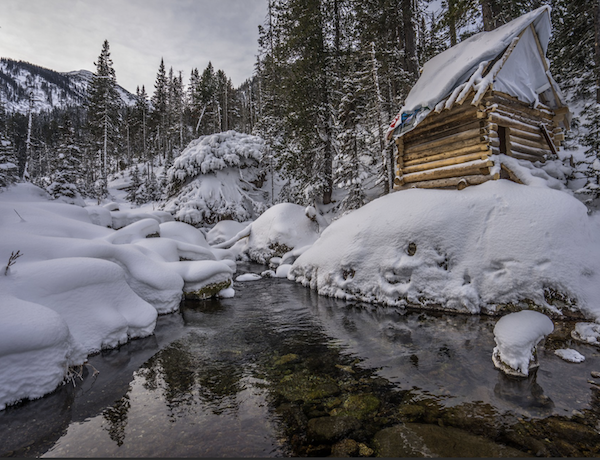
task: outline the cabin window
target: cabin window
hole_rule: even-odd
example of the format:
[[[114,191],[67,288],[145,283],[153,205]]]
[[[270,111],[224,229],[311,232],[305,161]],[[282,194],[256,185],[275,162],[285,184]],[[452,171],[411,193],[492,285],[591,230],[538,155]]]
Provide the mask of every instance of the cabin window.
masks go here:
[[[501,154],[507,154],[508,150],[507,149],[507,141],[508,143],[507,135],[507,131],[506,127],[502,126],[498,126],[499,146],[499,150]]]

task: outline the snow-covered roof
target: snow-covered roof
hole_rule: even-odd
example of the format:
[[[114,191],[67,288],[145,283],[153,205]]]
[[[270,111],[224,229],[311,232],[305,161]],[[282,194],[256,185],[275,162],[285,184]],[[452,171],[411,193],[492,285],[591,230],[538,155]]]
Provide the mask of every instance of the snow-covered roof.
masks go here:
[[[560,90],[547,70],[548,65],[545,57],[551,33],[550,6],[546,5],[522,16],[492,31],[481,32],[437,55],[424,64],[421,76],[408,95],[404,105],[388,129],[388,139],[394,132],[398,136],[410,131],[432,111],[440,112],[445,109],[449,109],[457,102],[462,105],[473,89],[476,93],[472,103],[478,101],[492,84],[500,91],[506,92],[525,102],[536,104],[538,95],[547,91],[556,106],[564,106]],[[398,130],[403,121],[407,126]],[[490,63],[494,64],[488,69]]]

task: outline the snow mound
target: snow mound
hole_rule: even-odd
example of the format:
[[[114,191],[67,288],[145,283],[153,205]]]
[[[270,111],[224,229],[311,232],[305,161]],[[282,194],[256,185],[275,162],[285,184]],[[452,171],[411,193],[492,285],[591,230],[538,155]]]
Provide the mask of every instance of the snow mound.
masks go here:
[[[553,332],[554,326],[551,320],[546,316],[538,312],[529,310],[524,310],[519,312],[506,315],[497,322],[494,328],[494,338],[497,346],[493,350],[492,358],[496,367],[508,374],[519,376],[527,376],[530,369],[537,367],[536,346],[544,337]]]
[[[528,300],[557,316],[577,309],[586,316],[594,319],[600,316],[600,294],[599,219],[588,215],[585,206],[569,194],[544,187],[530,187],[499,179],[460,191],[412,189],[391,194],[375,200],[363,207],[340,218],[324,230],[320,238],[294,262],[288,277],[327,296],[400,306],[412,305],[427,308],[472,313],[496,313],[506,306]]]
[[[576,324],[574,330],[571,331],[571,336],[576,340],[593,345],[600,345],[600,324],[594,323],[580,322]]]
[[[0,272],[0,408],[24,398],[37,398],[53,390],[65,379],[68,367],[83,363],[89,354],[117,346],[131,339],[152,335],[158,314],[170,313],[178,309],[183,294],[215,295],[231,285],[235,264],[231,261],[219,262],[207,244],[202,233],[189,225],[175,222],[162,222],[156,216],[135,221],[117,230],[101,225],[111,211],[96,206],[89,212],[85,208],[49,200],[49,196],[38,188],[27,184],[17,184],[0,195],[0,260],[13,263]],[[158,237],[162,232],[169,237]]]
[[[239,222],[231,220],[222,220],[215,225],[206,235],[206,239],[209,245],[216,245],[229,240],[239,232],[246,228],[251,222]]]
[[[269,194],[261,189],[266,178],[266,174],[261,165],[265,144],[262,138],[233,131],[229,131],[200,137],[191,142],[168,171],[168,201],[162,205],[163,209],[173,214],[176,219],[193,225],[217,222],[224,219],[244,221],[254,218],[266,209],[265,202]]]
[[[262,276],[254,273],[246,273],[239,276],[234,280],[238,282],[253,281],[261,279],[262,279]]]
[[[289,203],[280,203],[270,208],[251,224],[249,236],[243,251],[251,260],[259,263],[266,264],[274,257],[281,256],[295,249],[311,245],[319,238],[319,231],[318,224],[306,216],[304,207]]]
[[[585,361],[585,357],[574,349],[559,349],[555,350],[555,354],[565,361],[576,363],[580,363]]]

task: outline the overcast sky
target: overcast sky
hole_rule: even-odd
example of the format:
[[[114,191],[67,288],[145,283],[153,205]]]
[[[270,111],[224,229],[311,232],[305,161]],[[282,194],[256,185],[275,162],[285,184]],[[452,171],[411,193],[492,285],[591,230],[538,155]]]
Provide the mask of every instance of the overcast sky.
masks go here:
[[[210,60],[216,69],[223,69],[236,87],[252,75],[257,53],[258,25],[265,21],[268,0],[0,0],[0,57],[22,60],[61,72],[84,69],[95,71],[94,63],[99,55],[104,39],[108,40],[118,83],[134,94],[137,85],[145,85],[147,93],[151,95],[161,58],[164,57],[167,73],[171,66],[175,72],[182,71],[184,84],[188,85],[191,68],[198,68],[201,73]]]

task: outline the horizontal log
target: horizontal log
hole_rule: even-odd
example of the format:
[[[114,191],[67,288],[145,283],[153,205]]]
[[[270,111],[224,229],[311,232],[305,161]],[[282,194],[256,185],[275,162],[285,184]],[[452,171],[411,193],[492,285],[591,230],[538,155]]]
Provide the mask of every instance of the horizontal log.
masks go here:
[[[489,138],[488,143],[488,145],[495,147],[499,147],[500,145],[500,140],[497,136],[496,138]]]
[[[451,177],[480,174],[489,174],[489,168],[493,166],[493,161],[489,160],[477,160],[467,163],[443,167],[425,171],[406,174],[402,176],[403,183],[409,183],[427,180],[441,179]]]
[[[493,92],[495,93],[493,95],[484,99],[485,105],[490,105],[497,104],[501,107],[505,107],[509,110],[523,113],[535,118],[544,118],[551,121],[554,118],[555,114],[544,110],[540,110],[532,107],[527,103],[523,102],[504,93]]]
[[[441,167],[465,163],[478,159],[487,160],[488,158],[485,154],[486,152],[478,152],[465,155],[455,156],[450,158],[442,159],[435,161],[431,161],[424,163],[411,165],[409,166],[405,165],[402,171],[405,174],[429,170]]]
[[[497,112],[493,112],[495,113],[490,114],[490,121],[497,124],[501,126],[519,129],[519,130],[541,135],[540,128],[537,126],[521,122],[512,118],[505,116]]]
[[[511,111],[507,111],[504,107],[500,108],[492,113],[496,114],[513,119],[522,123],[535,126],[539,126],[542,123],[546,125],[551,126],[553,121],[547,120],[537,117],[529,117],[523,114],[516,113]]]
[[[416,154],[422,152],[424,152],[441,147],[448,148],[457,148],[462,146],[466,146],[483,141],[480,134],[480,127],[460,132],[438,139],[423,143],[417,144],[412,143],[407,146],[406,145],[404,150],[405,154]],[[450,147],[451,144],[456,144],[456,147]]]
[[[438,123],[446,118],[451,117],[455,117],[470,112],[474,113],[476,110],[476,108],[470,105],[465,105],[461,106],[454,106],[449,109],[445,109],[438,113],[434,111],[430,112],[426,118],[421,122],[428,125],[434,123]]]
[[[536,162],[538,161],[543,163],[545,162],[544,158],[534,155],[529,154],[515,150],[512,150],[509,155],[510,156],[517,159],[526,160],[532,162]]]
[[[414,188],[425,188],[429,189],[436,188],[455,188],[461,190],[468,186],[481,184],[490,180],[496,180],[499,178],[489,174],[485,175],[478,174],[476,175],[471,175],[465,176],[423,181],[410,183],[396,189],[399,190]]]
[[[534,133],[525,131],[515,128],[511,128],[511,134],[522,139],[525,139],[529,141],[534,142],[544,143],[545,141],[540,130],[538,133]]]
[[[479,128],[481,134],[481,123],[477,120],[471,119],[467,119],[458,124],[452,124],[444,130],[436,129],[430,131],[424,130],[418,132],[417,135],[409,135],[413,133],[407,133],[404,146],[410,148],[420,144],[437,140],[443,139],[447,137],[461,132],[468,131]]]
[[[422,163],[429,161],[433,161],[446,158],[488,150],[487,143],[478,142],[468,146],[455,148],[451,148],[451,144],[446,147],[448,148],[438,147],[427,152],[411,153],[405,153],[404,157],[405,165],[410,165]]]
[[[513,143],[522,145],[527,147],[541,149],[547,149],[547,146],[545,140],[531,141],[531,140],[514,135],[514,131],[512,129],[510,132],[510,142]]]
[[[526,146],[511,141],[511,152],[515,151],[529,155],[538,156],[542,161],[546,155],[550,156],[553,152],[548,149],[534,148]]]
[[[423,138],[429,140],[433,140],[432,137],[436,139],[442,137],[444,137],[452,133],[467,130],[479,126],[479,122],[475,117],[473,112],[447,118],[441,123],[426,125],[419,124],[415,129],[407,133],[403,136],[404,138],[405,145],[416,142],[423,142]],[[468,125],[473,125],[468,128],[466,126]]]
[[[497,131],[490,131],[488,134],[488,138],[492,139],[497,138],[499,138],[499,135]]]

